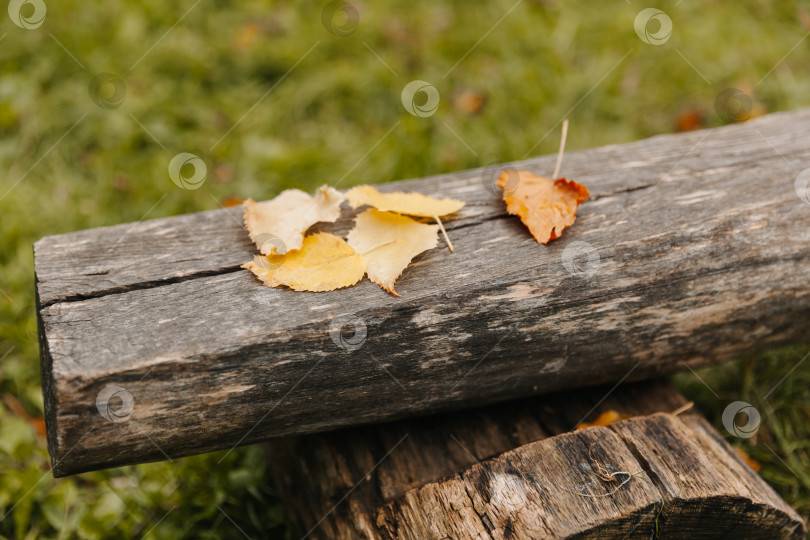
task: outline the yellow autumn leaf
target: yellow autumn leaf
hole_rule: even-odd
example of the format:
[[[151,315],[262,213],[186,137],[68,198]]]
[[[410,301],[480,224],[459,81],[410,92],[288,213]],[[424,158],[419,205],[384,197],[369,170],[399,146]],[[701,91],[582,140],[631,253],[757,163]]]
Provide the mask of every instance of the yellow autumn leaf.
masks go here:
[[[305,192],[297,189],[286,190],[270,201],[259,203],[249,199],[244,202],[245,208],[244,222],[251,239],[264,255],[282,254],[301,249],[305,232],[317,222],[333,222],[340,217],[340,204],[344,199],[343,195],[334,188],[324,185],[316,191],[315,196],[311,196]]]
[[[371,206],[381,211],[387,211],[414,216],[427,217],[441,217],[458,211],[466,204],[462,201],[449,198],[438,199],[414,192],[398,192],[382,193],[372,186],[362,185],[353,188],[346,192],[346,197],[354,209],[365,204]]]
[[[253,260],[241,266],[248,269],[265,284],[272,287],[286,286],[297,291],[323,292],[351,286],[361,280],[366,271],[366,260],[347,244],[343,239],[331,234],[322,232],[307,236],[303,241],[300,250],[290,252],[285,255],[257,256]]]
[[[420,223],[410,218],[394,213],[370,209],[358,215],[355,221],[355,226],[347,237],[348,244],[368,261],[366,272],[370,279],[392,295],[400,296],[394,289],[394,283],[415,256],[425,251],[436,247],[439,227]]]

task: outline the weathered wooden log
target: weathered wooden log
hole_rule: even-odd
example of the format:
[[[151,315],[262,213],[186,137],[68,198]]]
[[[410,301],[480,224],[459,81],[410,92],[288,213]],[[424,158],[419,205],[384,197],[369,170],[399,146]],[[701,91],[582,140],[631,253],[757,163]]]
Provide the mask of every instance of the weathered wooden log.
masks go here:
[[[592,198],[580,207],[577,223],[549,245],[538,245],[491,187],[496,168],[458,173],[382,186],[462,198],[468,206],[445,222],[457,250],[436,249],[421,255],[396,284],[402,298],[393,298],[368,281],[348,289],[318,294],[266,288],[240,267],[255,251],[241,223],[241,207],[85,231],[41,239],[35,246],[36,283],[48,441],[55,475],[210,451],[284,435],[306,433],[476,405],[567,388],[641,378],[721,361],[776,346],[806,340],[810,301],[807,277],[810,273],[810,212],[794,189],[794,179],[810,160],[810,111],[768,116],[743,124],[566,154],[563,172],[591,189]],[[553,155],[510,165],[550,175]],[[347,231],[352,222],[347,216],[329,230]]]
[[[806,533],[802,519],[749,467],[704,419],[692,411],[671,416],[685,401],[670,385],[661,381],[623,386],[602,402],[608,388],[580,390],[522,400],[473,410],[267,442],[277,484],[297,531],[308,539],[351,540],[391,540],[603,538],[692,538],[801,539]],[[571,427],[608,409],[639,416],[610,425],[571,432]]]

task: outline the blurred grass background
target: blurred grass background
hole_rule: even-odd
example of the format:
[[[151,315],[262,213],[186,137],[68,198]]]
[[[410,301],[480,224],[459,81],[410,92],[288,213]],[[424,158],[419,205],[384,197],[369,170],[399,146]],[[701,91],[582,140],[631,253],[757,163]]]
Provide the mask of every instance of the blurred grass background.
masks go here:
[[[730,118],[715,109],[717,95],[734,87],[750,101],[752,115],[810,106],[810,19],[808,2],[730,1],[683,2],[498,0],[479,4],[419,0],[352,3],[360,19],[349,36],[331,34],[321,17],[328,2],[305,0],[294,3],[205,0],[121,2],[47,1],[47,17],[38,29],[22,29],[0,14],[0,377],[0,538],[219,538],[292,536],[265,472],[265,457],[259,447],[240,448],[217,465],[222,453],[52,479],[43,432],[33,286],[32,243],[44,235],[209,209],[241,197],[270,198],[286,187],[309,189],[324,183],[346,187],[471,168],[556,151],[557,124],[565,114],[570,118],[569,150],[624,142],[659,133],[724,124]],[[784,350],[675,378],[679,386],[719,428],[722,409],[730,400],[748,400],[762,412],[762,427],[753,439],[728,438],[762,464],[760,474],[805,516],[810,515],[809,363],[807,347]],[[179,190],[166,174],[169,160],[180,151],[199,155],[207,165],[206,183],[196,191]],[[652,5],[664,10],[673,20],[673,36],[661,47],[641,42],[632,27],[637,12]],[[400,104],[401,89],[414,78],[433,83],[442,97],[435,116],[411,117]],[[109,108],[99,107],[88,89],[93,77],[111,73],[125,93],[122,101],[110,83],[100,90]],[[340,9],[329,22],[353,27]]]

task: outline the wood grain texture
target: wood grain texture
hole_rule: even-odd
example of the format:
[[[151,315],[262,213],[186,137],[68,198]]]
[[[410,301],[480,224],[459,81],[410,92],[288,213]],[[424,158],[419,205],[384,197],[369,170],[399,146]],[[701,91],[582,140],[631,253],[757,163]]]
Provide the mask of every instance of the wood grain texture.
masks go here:
[[[44,238],[34,246],[47,426],[55,475],[192,454],[291,434],[306,433],[464,407],[567,388],[641,378],[722,361],[776,346],[808,340],[810,259],[810,207],[795,194],[794,179],[810,160],[810,111],[768,116],[745,124],[566,154],[563,173],[589,187],[593,196],[580,207],[577,223],[549,246],[538,245],[483,180],[480,170],[385,185],[382,189],[410,189],[463,199],[468,206],[445,223],[457,249],[452,254],[441,247],[418,256],[396,284],[402,298],[393,298],[368,281],[350,289],[318,294],[266,288],[239,267],[253,252],[235,208]],[[128,421],[110,422],[98,413],[95,399],[106,385],[119,385],[134,397],[135,407]],[[329,337],[332,320],[348,313],[363,321],[368,333],[360,349],[341,348]],[[549,175],[554,156],[525,161],[513,166]],[[352,224],[348,217],[324,229],[345,232]]]
[[[669,414],[685,401],[668,383],[654,381],[623,386],[611,394],[607,388],[581,390],[532,398],[466,411],[329,433],[297,437],[266,443],[278,488],[299,534],[311,539],[350,540],[536,539],[541,538],[805,538],[805,523],[747,466],[704,419],[692,411],[676,417]],[[570,432],[584,417],[590,420],[609,409],[640,416],[608,426]],[[636,475],[616,474],[616,482],[605,482],[596,473],[598,464],[611,473],[626,472]]]

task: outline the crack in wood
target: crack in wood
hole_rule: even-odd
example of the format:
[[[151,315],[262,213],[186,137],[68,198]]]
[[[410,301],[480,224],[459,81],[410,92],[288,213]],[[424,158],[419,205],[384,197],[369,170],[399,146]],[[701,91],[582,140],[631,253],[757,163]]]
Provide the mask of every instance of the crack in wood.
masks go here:
[[[139,282],[107,289],[100,289],[91,293],[85,293],[67,294],[61,298],[52,300],[41,304],[41,309],[47,308],[56,304],[64,303],[79,302],[112,295],[128,293],[128,292],[149,289],[170,285],[201,278],[225,275],[243,270],[240,266],[230,266],[217,269],[197,272],[181,276],[169,277],[164,279]],[[97,275],[108,274],[109,271],[97,274]]]

